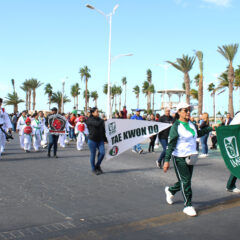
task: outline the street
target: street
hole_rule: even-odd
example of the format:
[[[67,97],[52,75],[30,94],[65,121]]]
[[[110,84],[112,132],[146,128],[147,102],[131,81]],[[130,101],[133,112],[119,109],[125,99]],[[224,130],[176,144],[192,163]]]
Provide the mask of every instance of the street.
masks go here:
[[[104,174],[98,176],[91,174],[88,146],[84,144],[84,150],[76,151],[75,143],[71,142],[65,149],[59,148],[58,154],[59,158],[47,158],[47,151],[26,153],[20,150],[17,134],[15,139],[6,145],[6,153],[0,163],[0,240],[71,240],[86,239],[129,240],[136,239],[140,240],[169,239],[214,239],[218,240],[225,239],[236,239],[240,231],[239,227],[240,211],[240,194],[228,193],[225,189],[229,174],[218,150],[209,152],[209,157],[199,160],[194,169],[192,184],[193,194],[193,205],[198,210],[199,216],[192,218],[182,213],[183,207],[183,198],[180,192],[175,196],[173,205],[168,205],[165,200],[164,186],[172,185],[177,179],[173,167],[166,173],[157,167],[155,162],[158,158],[160,149],[156,150],[156,154],[145,151],[148,147],[144,146],[144,153],[140,155],[128,151],[110,161],[104,160],[102,166]]]

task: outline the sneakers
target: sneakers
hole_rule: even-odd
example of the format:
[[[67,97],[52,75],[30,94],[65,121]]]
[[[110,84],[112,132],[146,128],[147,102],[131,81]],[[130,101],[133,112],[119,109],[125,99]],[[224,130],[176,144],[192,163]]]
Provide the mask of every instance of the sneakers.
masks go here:
[[[143,149],[142,148],[139,152],[139,154],[142,154],[143,153]]]
[[[205,158],[209,155],[207,154],[202,154],[197,157],[199,158]]]
[[[172,203],[173,205],[173,201],[174,195],[169,191],[169,187],[165,187],[166,199],[167,203],[171,205]]]
[[[238,193],[240,193],[240,189],[236,188],[232,189],[225,189],[229,192]]]
[[[103,174],[103,172],[100,166],[96,166],[95,169],[96,167],[96,172],[97,170],[99,174]]]
[[[157,160],[156,159],[156,164],[158,168],[161,168],[161,163]]]
[[[133,149],[132,150],[133,153],[137,153],[137,151]]]
[[[188,206],[183,209],[183,213],[184,213],[189,216],[194,217],[192,216],[197,216],[197,213],[195,209],[193,208],[195,207],[189,206]]]

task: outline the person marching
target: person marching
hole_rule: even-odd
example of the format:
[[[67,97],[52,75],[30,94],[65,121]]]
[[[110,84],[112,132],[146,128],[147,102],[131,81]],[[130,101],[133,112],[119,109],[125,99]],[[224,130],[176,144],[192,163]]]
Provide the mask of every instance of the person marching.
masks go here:
[[[196,139],[201,136],[213,130],[213,127],[207,127],[201,130],[196,130],[195,126],[190,120],[190,106],[186,103],[179,103],[177,107],[177,111],[176,115],[174,119],[175,120],[170,130],[170,142],[169,142],[165,157],[165,161],[163,167],[165,173],[169,168],[169,164],[171,157],[173,160],[173,162],[178,181],[176,182],[174,186],[165,188],[166,200],[168,204],[173,204],[173,200],[174,196],[177,192],[181,190],[184,198],[184,207],[183,212],[189,216],[195,216],[197,215],[196,211],[192,205],[192,198],[191,179],[192,177],[194,160],[197,160]]]
[[[99,117],[99,113],[97,108],[95,107],[91,109],[91,114],[89,118],[88,118],[86,122],[89,132],[88,140],[88,144],[90,151],[91,155],[90,156],[90,160],[92,171],[93,174],[98,175],[103,173],[101,167],[101,163],[105,155],[104,142],[108,142],[105,133],[105,127],[104,120]],[[96,164],[95,163],[96,151],[98,148],[98,160]]]
[[[78,121],[75,127],[75,133],[77,136],[77,141],[76,146],[77,144],[77,150],[79,150],[79,151],[83,149],[83,145],[85,140],[85,133],[86,135],[88,131],[87,130],[87,126],[84,122],[84,116],[80,116]]]
[[[48,157],[51,157],[51,149],[53,146],[54,156],[55,158],[59,158],[57,156],[57,147],[59,135],[55,135],[50,133],[49,136],[48,153]],[[57,110],[58,111],[56,107],[54,107],[51,109],[52,113],[48,115],[46,120],[45,124],[48,129],[50,128],[48,120],[49,116],[56,114],[57,114]]]
[[[58,143],[60,144],[60,147],[65,148],[67,142],[68,145],[69,143],[69,141],[67,137],[68,133],[70,130],[70,126],[71,126],[67,119],[66,115],[65,117],[66,119],[65,132],[64,134],[60,134],[59,137]]]
[[[31,125],[31,119],[29,118],[28,117],[25,121],[25,125],[21,128],[21,132],[20,133],[22,137],[23,135],[24,148],[25,152],[30,152],[31,148],[32,139],[33,133],[33,129]]]
[[[2,108],[2,105],[3,101],[1,97],[0,100],[0,159],[5,150],[6,136],[6,131],[9,130],[11,134],[12,129],[12,125],[9,117],[4,108]]]
[[[17,123],[17,132],[19,132],[20,147],[23,149],[24,149],[24,135],[22,135],[22,131],[23,133],[22,129],[25,124],[26,118],[26,116],[27,112],[25,111],[23,111]]]
[[[32,117],[33,119],[31,123],[31,124],[33,131],[33,146],[35,150],[35,151],[39,151],[39,149],[41,146],[42,135],[43,129],[42,125],[38,117],[38,114],[36,113],[34,113]]]

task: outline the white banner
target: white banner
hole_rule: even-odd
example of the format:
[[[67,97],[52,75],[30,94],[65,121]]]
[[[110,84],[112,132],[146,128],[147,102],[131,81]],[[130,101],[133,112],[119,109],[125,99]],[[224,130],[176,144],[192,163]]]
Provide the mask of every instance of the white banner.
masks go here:
[[[109,159],[122,153],[131,148],[135,145],[140,143],[151,136],[157,134],[162,131],[170,127],[172,124],[150,121],[139,120],[123,119],[110,119],[105,122],[106,136],[108,140],[108,147],[106,153],[106,158]]]

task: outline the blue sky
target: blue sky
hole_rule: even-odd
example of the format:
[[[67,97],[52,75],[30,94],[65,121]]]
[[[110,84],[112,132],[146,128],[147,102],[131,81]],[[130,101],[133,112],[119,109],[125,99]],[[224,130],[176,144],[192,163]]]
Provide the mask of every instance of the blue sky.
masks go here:
[[[112,28],[112,56],[128,53],[134,53],[132,57],[122,57],[112,63],[111,74],[111,82],[120,85],[122,77],[127,76],[127,105],[128,109],[136,107],[137,102],[132,89],[137,83],[140,87],[146,78],[146,69],[151,69],[156,90],[171,89],[181,89],[183,80],[183,74],[172,67],[168,69],[168,81],[164,84],[164,70],[155,64],[163,64],[167,60],[173,61],[184,54],[194,55],[193,49],[200,50],[204,52],[204,84],[205,90],[210,82],[217,84],[215,75],[226,70],[227,62],[217,51],[217,47],[224,44],[239,43],[240,2],[236,0],[110,0],[43,0],[39,1],[25,0],[21,1],[15,0],[9,0],[0,2],[0,67],[1,97],[5,97],[12,90],[11,79],[15,78],[17,91],[20,97],[25,99],[25,94],[19,87],[26,78],[36,78],[44,84],[37,91],[37,109],[48,109],[47,98],[44,94],[44,85],[51,82],[54,92],[62,89],[61,83],[63,78],[68,77],[65,88],[66,94],[71,98],[72,102],[65,105],[65,110],[70,111],[73,105],[73,101],[70,95],[70,87],[78,81],[82,90],[79,99],[80,110],[84,107],[83,92],[85,85],[80,79],[79,69],[86,65],[90,68],[92,77],[89,81],[89,91],[97,90],[99,95],[99,109],[105,109],[107,96],[102,93],[103,86],[107,81],[108,45],[108,24],[104,17],[97,12],[86,8],[85,4],[89,3],[106,13],[111,12],[114,6],[118,3],[119,7],[113,17]],[[227,108],[227,91],[221,95],[217,96],[217,110],[224,112]],[[204,110],[212,114],[212,100],[209,93],[204,91]],[[239,110],[239,91],[234,91],[234,104],[235,110]],[[199,70],[198,61],[196,61],[190,74],[192,80]],[[233,63],[235,67],[240,64],[240,48]],[[155,101],[155,109],[160,107],[160,94],[156,94]],[[142,93],[140,99],[141,107],[146,108],[146,99]],[[20,110],[24,109],[25,104],[19,104]],[[8,112],[12,112],[12,107],[7,107]],[[92,99],[89,106],[93,106]]]

